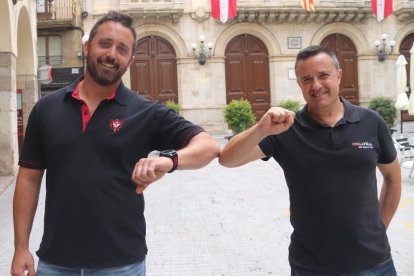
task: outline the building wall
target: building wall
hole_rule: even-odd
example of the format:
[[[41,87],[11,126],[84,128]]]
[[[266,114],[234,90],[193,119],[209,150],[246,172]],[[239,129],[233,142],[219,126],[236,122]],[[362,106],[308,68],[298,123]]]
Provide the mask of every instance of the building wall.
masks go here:
[[[23,103],[23,118],[26,123],[28,115],[37,98],[37,91],[36,70],[37,66],[36,51],[36,29],[35,2],[28,0],[17,1],[14,5],[12,0],[0,1],[0,31],[6,39],[0,40],[0,175],[8,175],[15,174],[17,169],[18,153],[17,124],[17,112],[16,89],[23,89],[24,98]]]
[[[230,40],[240,34],[250,34],[258,38],[266,45],[269,55],[271,105],[275,105],[282,100],[289,99],[299,100],[304,103],[300,90],[295,80],[288,78],[288,71],[294,67],[295,56],[300,49],[289,49],[287,42],[289,37],[301,37],[302,47],[319,43],[328,35],[336,33],[342,34],[350,38],[355,45],[357,53],[359,97],[361,105],[366,105],[372,97],[381,96],[396,98],[395,62],[399,54],[398,49],[402,40],[407,35],[414,32],[414,1],[394,0],[394,13],[380,23],[372,14],[369,1],[360,0],[338,1],[329,1],[321,0],[316,2],[316,12],[312,14],[302,10],[298,1],[279,0],[269,1],[254,1],[238,0],[238,16],[224,24],[210,17],[209,0],[158,1],[106,0],[108,1],[86,1],[86,7],[90,15],[84,22],[84,30],[89,30],[98,17],[110,9],[128,12],[136,18],[138,38],[153,35],[163,37],[173,45],[177,55],[178,88],[179,101],[183,108],[182,114],[188,119],[201,125],[212,132],[221,132],[227,130],[222,111],[226,103],[225,64],[225,48]],[[190,44],[196,42],[200,34],[204,34],[207,40],[214,43],[213,55],[203,67],[192,56]],[[396,40],[395,50],[382,62],[378,61],[374,41],[380,39],[381,33],[387,33],[389,40]],[[130,84],[129,71],[124,75],[124,83]]]

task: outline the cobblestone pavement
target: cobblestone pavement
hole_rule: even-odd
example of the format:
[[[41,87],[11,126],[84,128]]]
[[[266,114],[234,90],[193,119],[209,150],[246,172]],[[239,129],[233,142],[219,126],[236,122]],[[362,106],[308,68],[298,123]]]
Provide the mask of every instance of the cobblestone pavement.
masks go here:
[[[256,161],[239,168],[227,169],[220,166],[216,160],[206,167],[195,171],[177,171],[165,177],[145,190],[146,207],[148,252],[147,265],[148,276],[180,275],[185,276],[224,275],[234,276],[291,275],[287,259],[289,239],[292,229],[289,222],[289,208],[288,193],[282,170],[273,159],[268,162]],[[403,179],[403,191],[400,205],[388,231],[393,257],[399,275],[414,275],[414,178],[408,178],[409,164],[405,164],[402,169]],[[0,196],[0,276],[8,275],[13,251],[12,201],[14,185],[9,185]],[[41,239],[44,202],[44,189],[42,191],[38,209],[33,227],[30,245],[32,252],[37,249]],[[216,136],[222,146],[225,142],[222,136]],[[4,178],[0,178],[0,184],[11,180]],[[382,181],[378,174],[378,183]]]

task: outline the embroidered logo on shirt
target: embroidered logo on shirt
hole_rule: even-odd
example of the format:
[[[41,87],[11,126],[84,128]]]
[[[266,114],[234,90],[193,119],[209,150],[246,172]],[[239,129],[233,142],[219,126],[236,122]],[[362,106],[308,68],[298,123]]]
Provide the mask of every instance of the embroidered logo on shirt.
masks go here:
[[[370,142],[353,142],[352,145],[353,147],[361,149],[373,149],[373,144]]]
[[[123,127],[124,123],[124,120],[116,119],[111,119],[109,123],[110,128],[112,129],[114,133],[119,132],[119,130]]]

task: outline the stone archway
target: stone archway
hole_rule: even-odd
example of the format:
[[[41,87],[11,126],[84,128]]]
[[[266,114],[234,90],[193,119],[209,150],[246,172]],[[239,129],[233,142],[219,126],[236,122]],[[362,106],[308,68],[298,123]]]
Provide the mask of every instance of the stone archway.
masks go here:
[[[22,112],[26,116],[25,120],[27,121],[28,114],[37,99],[36,60],[33,29],[33,24],[31,20],[36,20],[30,17],[29,9],[27,7],[28,3],[23,1],[13,5],[11,1],[0,1],[0,27],[2,35],[11,39],[4,39],[0,41],[0,70],[3,72],[0,75],[0,109],[8,112],[0,112],[0,175],[14,175],[17,170],[18,150],[17,127],[17,104],[16,89],[22,89],[26,90],[26,95],[22,102]]]
[[[329,35],[337,33],[344,35],[350,39],[355,46],[358,53],[358,55],[371,55],[372,53],[371,45],[364,34],[360,30],[351,24],[339,22],[325,25],[318,30],[317,31],[311,41],[311,45],[317,45],[321,43],[323,39]]]
[[[0,28],[3,36],[11,39],[4,39],[0,40],[0,69],[2,72],[0,75],[0,109],[8,112],[0,112],[0,175],[7,175],[14,174],[17,161],[17,152],[15,149],[17,146],[17,135],[16,130],[17,122],[15,110],[16,110],[15,102],[16,80],[16,74],[15,70],[16,56],[13,50],[13,39],[14,35],[12,20],[13,22],[13,10],[11,5],[11,1],[0,1]]]
[[[22,118],[19,123],[23,133],[27,124],[29,114],[35,103],[38,99],[38,95],[37,91],[38,86],[37,75],[37,63],[36,46],[34,43],[34,37],[37,35],[32,33],[32,30],[29,12],[26,6],[22,6],[20,9],[17,24],[17,37],[16,44],[17,48],[16,65],[16,88],[18,92],[21,92],[21,106],[20,106]],[[18,100],[16,104],[20,104]]]

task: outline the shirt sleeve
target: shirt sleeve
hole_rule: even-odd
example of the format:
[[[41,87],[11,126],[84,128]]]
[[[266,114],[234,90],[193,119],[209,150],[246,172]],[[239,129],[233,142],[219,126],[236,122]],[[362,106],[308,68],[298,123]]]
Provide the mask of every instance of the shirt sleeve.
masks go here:
[[[274,157],[276,161],[278,156],[277,151],[277,144],[276,140],[274,136],[268,136],[262,140],[259,144],[259,147],[266,156],[267,157],[262,158],[263,161],[267,161],[272,157]]]
[[[205,131],[204,129],[186,120],[171,109],[161,104],[159,104],[157,112],[160,112],[163,116],[159,127],[156,136],[157,138],[155,142],[154,147],[159,150],[172,149],[178,150],[185,147],[191,140],[194,137],[198,134]]]
[[[383,164],[388,164],[392,162],[396,159],[397,155],[397,153],[389,128],[381,116],[379,119],[378,128],[377,138],[379,143],[380,149],[380,151],[378,159],[378,163]]]
[[[42,170],[46,168],[46,160],[44,152],[40,132],[38,129],[39,124],[38,121],[38,108],[36,105],[32,110],[29,116],[28,123],[25,134],[23,147],[20,155],[18,164],[23,167]]]

